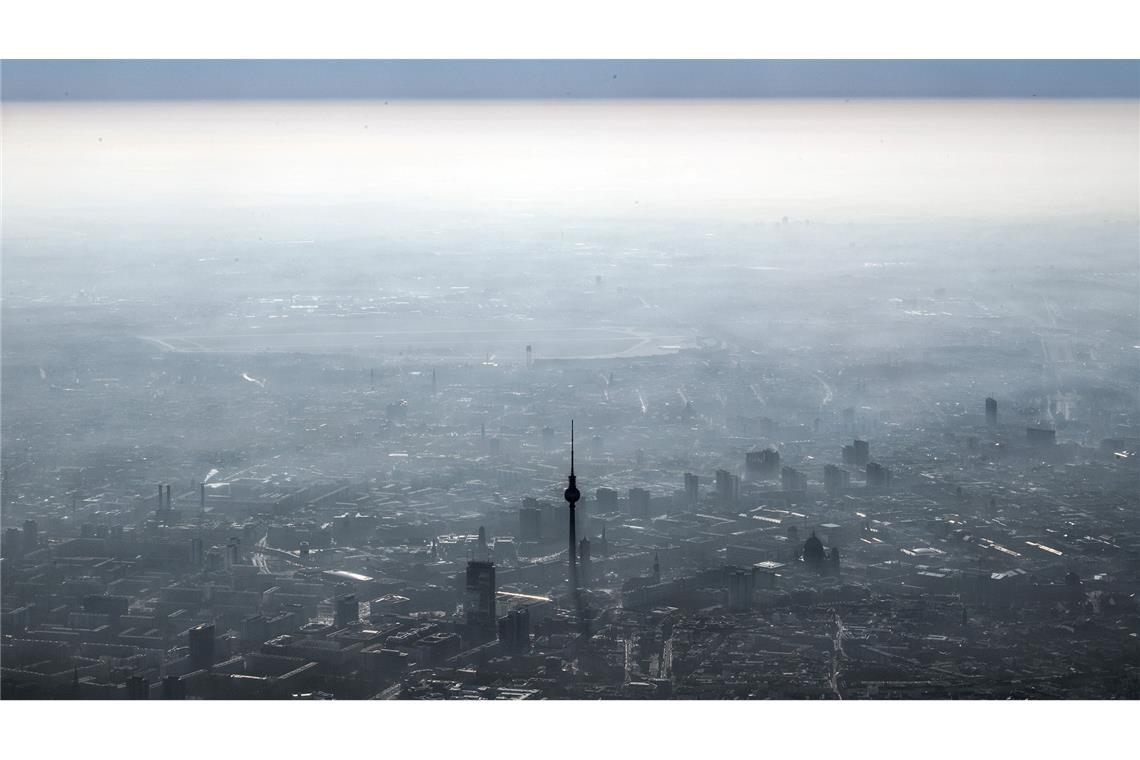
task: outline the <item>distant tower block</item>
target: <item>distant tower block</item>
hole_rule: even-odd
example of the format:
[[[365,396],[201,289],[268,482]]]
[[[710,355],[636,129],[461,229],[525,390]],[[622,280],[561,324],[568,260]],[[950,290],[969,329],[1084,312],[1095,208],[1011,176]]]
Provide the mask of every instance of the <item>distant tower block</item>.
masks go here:
[[[492,562],[472,560],[467,563],[465,588],[466,594],[464,609],[468,625],[474,626],[485,632],[493,631],[497,628],[495,567]]]
[[[687,503],[691,506],[696,505],[699,500],[699,476],[691,473],[684,473],[684,483]]]
[[[985,400],[985,413],[987,425],[991,426],[996,426],[997,422],[997,401],[991,397],[987,397]]]
[[[437,393],[437,376],[436,371],[433,367],[432,374],[432,387],[431,392],[434,397]]]
[[[532,347],[529,343],[526,347],[526,368],[528,369],[532,368],[533,364],[533,354]]]

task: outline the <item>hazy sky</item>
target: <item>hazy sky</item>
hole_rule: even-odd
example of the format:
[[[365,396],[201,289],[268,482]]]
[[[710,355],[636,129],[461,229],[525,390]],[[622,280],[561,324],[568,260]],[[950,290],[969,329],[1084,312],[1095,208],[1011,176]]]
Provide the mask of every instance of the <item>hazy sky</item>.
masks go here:
[[[1138,204],[1138,125],[1136,103],[1124,100],[764,100],[379,101],[231,101],[207,103],[7,103],[4,108],[5,237],[30,233],[50,215],[73,218],[59,227],[76,233],[75,215],[127,231],[153,224],[170,234],[195,225],[246,236],[314,235],[396,230],[415,212],[448,224],[468,214],[755,220],[771,221],[785,215],[816,220],[932,220],[941,218],[1028,219],[1071,217],[1134,219]]]
[[[393,61],[351,60],[157,60],[11,60],[3,62],[2,80],[4,100],[380,98],[438,98],[839,97],[1140,97],[1140,62],[1133,60],[796,60],[774,61],[679,60],[638,61],[572,60],[415,60]]]

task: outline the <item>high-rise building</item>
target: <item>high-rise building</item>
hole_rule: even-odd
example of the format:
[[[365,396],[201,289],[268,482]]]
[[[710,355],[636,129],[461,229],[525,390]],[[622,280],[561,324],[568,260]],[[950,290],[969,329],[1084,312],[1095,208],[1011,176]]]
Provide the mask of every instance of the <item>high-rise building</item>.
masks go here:
[[[529,610],[525,608],[519,608],[510,611],[504,616],[498,619],[497,624],[499,640],[507,651],[513,654],[520,654],[530,650],[530,617]]]
[[[359,604],[355,594],[344,594],[336,597],[334,603],[334,627],[337,629],[342,629],[360,621]]]
[[[201,624],[188,630],[189,657],[192,670],[210,669],[214,663],[216,646],[215,639],[215,627],[213,623]]]
[[[777,478],[780,473],[780,455],[777,450],[769,448],[763,451],[746,452],[745,472],[747,480],[769,480]]]
[[[752,568],[725,567],[726,583],[727,605],[731,611],[746,611],[752,609],[755,586],[755,572]]]
[[[243,647],[251,648],[258,647],[269,638],[269,621],[265,616],[258,614],[245,616],[240,623],[239,634]]]
[[[38,526],[36,521],[32,519],[28,519],[23,523],[22,542],[23,553],[26,554],[36,550],[39,546],[38,531]]]
[[[645,489],[635,487],[628,490],[628,497],[630,508],[630,515],[635,518],[646,519],[650,516],[650,512],[651,496],[649,491]]]
[[[191,539],[190,552],[190,560],[192,565],[197,566],[201,566],[204,561],[204,543],[202,537],[195,537]]]
[[[496,598],[495,565],[491,562],[472,560],[467,563],[465,588],[466,594],[464,609],[467,623],[484,631],[494,631],[496,624]]]
[[[807,490],[807,479],[806,475],[791,467],[783,467],[781,470],[781,487],[784,492],[803,492]]]
[[[991,397],[987,397],[985,400],[985,411],[986,421],[989,426],[995,426],[997,423],[997,401]]]
[[[854,459],[852,463],[858,466],[866,466],[869,461],[870,463],[869,442],[856,439],[853,444]]]
[[[619,511],[618,500],[618,493],[615,489],[600,487],[595,490],[596,511],[600,514]]]
[[[1053,446],[1056,442],[1056,431],[1053,429],[1026,427],[1026,440],[1029,445],[1036,446]]]
[[[736,502],[739,497],[739,485],[740,481],[739,477],[734,475],[726,470],[721,469],[716,471],[715,476],[715,485],[718,500],[725,504],[731,504]]]
[[[869,462],[866,466],[866,484],[870,487],[884,487],[890,485],[891,479],[891,474],[889,469],[875,462]]]
[[[687,504],[694,507],[699,501],[699,476],[691,473],[684,473],[684,486]]]
[[[826,465],[824,469],[824,484],[826,493],[830,496],[834,497],[840,495],[849,489],[850,477],[849,472],[834,465]]]
[[[24,552],[23,547],[23,537],[22,532],[19,528],[11,527],[6,529],[3,535],[3,557],[8,558],[17,559],[22,558]]]

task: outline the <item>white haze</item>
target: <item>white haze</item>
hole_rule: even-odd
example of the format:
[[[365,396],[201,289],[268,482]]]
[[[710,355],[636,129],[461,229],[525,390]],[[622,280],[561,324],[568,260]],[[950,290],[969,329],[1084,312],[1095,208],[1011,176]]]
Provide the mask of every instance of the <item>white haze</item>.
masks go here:
[[[39,236],[53,229],[72,237],[77,221],[94,230],[155,226],[173,235],[187,232],[258,236],[391,232],[426,216],[530,215],[768,221],[785,216],[822,221],[887,221],[957,219],[1024,221],[1061,216],[1135,220],[1138,194],[1137,108],[1132,101],[859,101],[797,101],[477,102],[344,102],[4,104],[4,197],[6,237]]]

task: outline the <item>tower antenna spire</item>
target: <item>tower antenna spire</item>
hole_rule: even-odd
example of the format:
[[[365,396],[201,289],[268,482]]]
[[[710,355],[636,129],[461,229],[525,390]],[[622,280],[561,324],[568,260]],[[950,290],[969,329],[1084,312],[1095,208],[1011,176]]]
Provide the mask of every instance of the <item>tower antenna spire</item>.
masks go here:
[[[572,418],[571,425],[571,462],[570,475],[573,476],[574,474],[574,422]]]

